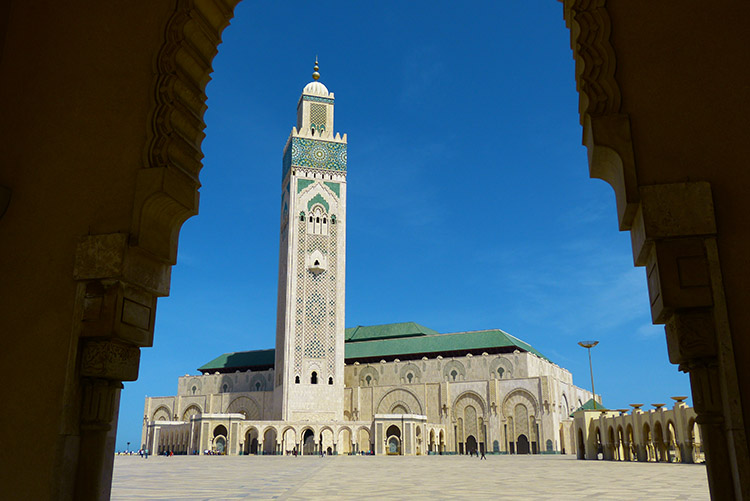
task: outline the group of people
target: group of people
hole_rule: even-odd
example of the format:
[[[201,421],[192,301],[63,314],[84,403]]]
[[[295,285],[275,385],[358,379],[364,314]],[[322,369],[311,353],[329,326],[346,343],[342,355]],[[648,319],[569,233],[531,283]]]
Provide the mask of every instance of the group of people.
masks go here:
[[[473,457],[475,454],[480,460],[483,459],[487,459],[485,455],[485,454],[484,450],[478,451],[474,449],[470,449],[469,452],[470,457]],[[480,457],[480,451],[481,455]]]

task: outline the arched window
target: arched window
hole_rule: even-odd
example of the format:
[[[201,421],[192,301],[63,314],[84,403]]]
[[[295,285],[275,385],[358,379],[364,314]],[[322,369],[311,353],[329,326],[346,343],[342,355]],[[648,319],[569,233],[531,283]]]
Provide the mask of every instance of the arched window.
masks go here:
[[[329,385],[333,385],[333,378],[331,377],[329,377],[328,382]]]
[[[500,367],[498,367],[497,372],[499,376],[500,379],[504,378],[503,377],[504,372],[504,368]]]
[[[223,384],[222,389],[224,393],[225,391],[225,394],[228,390],[228,386],[225,382],[225,384]]]
[[[256,391],[260,391],[261,384],[259,383],[261,382],[256,382],[255,386],[256,390]]]
[[[369,375],[367,375],[365,379],[368,387],[369,386],[370,386],[372,381],[372,377]]]
[[[412,381],[414,377],[413,373],[409,372],[406,377],[407,377],[409,383],[412,383]]]
[[[311,375],[311,384],[318,384],[318,376],[317,372],[313,371]]]
[[[455,369],[453,370],[452,370],[450,374],[452,378],[453,382],[454,380],[455,382],[458,375],[457,371]]]
[[[310,209],[307,228],[307,232],[318,235],[328,235],[327,218],[327,213],[325,208],[320,204],[316,204]]]
[[[299,384],[300,382],[300,378],[301,377],[297,376],[295,378],[295,384]]]
[[[195,395],[197,390],[197,387],[196,386],[192,386],[191,390],[193,395]]]

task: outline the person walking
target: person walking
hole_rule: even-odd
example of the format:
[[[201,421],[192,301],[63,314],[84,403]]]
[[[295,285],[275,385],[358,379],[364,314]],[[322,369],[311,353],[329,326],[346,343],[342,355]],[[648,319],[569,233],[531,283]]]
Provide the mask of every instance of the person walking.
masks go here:
[[[480,460],[484,459],[485,460],[487,459],[485,453],[484,448],[481,448],[481,455]]]

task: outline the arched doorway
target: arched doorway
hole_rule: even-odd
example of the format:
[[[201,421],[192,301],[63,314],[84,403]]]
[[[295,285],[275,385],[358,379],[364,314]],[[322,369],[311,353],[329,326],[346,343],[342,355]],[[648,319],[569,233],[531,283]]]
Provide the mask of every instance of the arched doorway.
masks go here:
[[[673,422],[669,421],[667,424],[667,436],[666,440],[668,461],[671,462],[680,462],[682,461],[680,448],[676,440],[676,431]]]
[[[221,455],[225,454],[226,450],[226,441],[224,437],[223,436],[219,436],[214,439],[214,450],[217,454]]]
[[[520,434],[517,439],[517,454],[530,454],[530,443],[528,437],[524,434]]]
[[[358,451],[365,452],[370,452],[372,449],[372,444],[370,438],[370,431],[364,428],[360,428],[358,432],[358,444],[357,442]]]
[[[250,428],[245,434],[244,443],[244,454],[258,454],[258,430],[254,428]]]
[[[399,427],[395,425],[391,425],[386,432],[386,453],[389,455],[399,455],[402,453],[401,446],[401,433]]]
[[[582,459],[580,460],[586,459],[585,450],[585,443],[583,435],[583,431],[580,427],[577,433],[577,459]]]
[[[644,451],[645,461],[656,461],[656,459],[654,451],[652,434],[648,423],[645,423],[643,427],[643,445]]]
[[[277,436],[275,428],[269,428],[264,432],[263,443],[263,453],[267,455],[271,455],[276,454],[277,446]]]
[[[311,455],[315,453],[314,434],[311,429],[308,429],[304,432],[303,437],[302,454],[307,455]]]
[[[227,450],[227,428],[223,425],[219,425],[214,428],[213,434],[213,450],[218,454],[226,454]]]
[[[667,452],[662,425],[658,420],[654,425],[653,436],[653,440],[655,452],[655,460],[659,462],[667,462]]]
[[[466,449],[470,454],[474,454],[477,453],[478,449],[477,442],[476,438],[472,435],[469,435],[466,440]]]

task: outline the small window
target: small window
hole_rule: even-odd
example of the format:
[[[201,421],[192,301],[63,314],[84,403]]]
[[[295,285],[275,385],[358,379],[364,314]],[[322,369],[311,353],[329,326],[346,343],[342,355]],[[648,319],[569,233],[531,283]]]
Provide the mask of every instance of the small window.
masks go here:
[[[409,383],[412,383],[412,381],[414,377],[413,373],[409,372],[411,373],[408,373],[406,377],[407,377]]]
[[[226,384],[224,384],[222,388],[223,388],[223,392],[227,392],[228,390],[228,385]]]
[[[316,223],[320,223],[320,217],[316,217]]]
[[[318,377],[317,372],[313,371],[311,375],[311,384],[318,384]]]
[[[457,371],[455,370],[456,369],[452,370],[450,374],[451,374],[452,380],[455,381],[458,375]]]
[[[313,222],[313,218],[311,215],[309,218],[309,222],[311,223]]]
[[[329,377],[328,382],[329,385],[333,385],[333,378],[331,377]]]
[[[367,386],[369,386],[371,385],[372,377],[369,375],[367,375],[365,379],[366,381]]]
[[[193,395],[195,395],[197,390],[197,387],[195,386],[194,385],[191,389]]]
[[[297,376],[295,378],[295,384],[299,384],[300,382],[300,378],[301,377]]]
[[[327,222],[326,218],[324,216],[323,220],[323,224],[326,224]]]
[[[259,383],[261,382],[256,382],[255,386],[256,390],[256,391],[260,391],[261,384]]]
[[[503,378],[504,370],[502,367],[499,367],[497,370],[500,379],[502,379]]]

